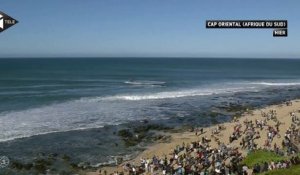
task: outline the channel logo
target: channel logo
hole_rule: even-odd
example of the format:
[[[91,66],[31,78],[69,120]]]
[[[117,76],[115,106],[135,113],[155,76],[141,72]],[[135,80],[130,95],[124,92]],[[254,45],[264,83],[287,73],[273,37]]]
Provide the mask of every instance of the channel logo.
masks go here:
[[[16,24],[17,22],[18,24],[18,21],[6,14],[0,11],[0,32],[2,32],[7,29]]]
[[[3,29],[4,24],[3,15],[0,14],[0,28]]]

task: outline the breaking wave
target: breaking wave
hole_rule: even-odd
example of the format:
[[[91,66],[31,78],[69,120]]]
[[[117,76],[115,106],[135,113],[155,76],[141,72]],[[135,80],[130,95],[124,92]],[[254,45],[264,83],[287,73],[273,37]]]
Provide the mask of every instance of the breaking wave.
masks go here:
[[[126,100],[130,101],[149,100],[170,99],[175,98],[189,97],[198,96],[202,96],[218,94],[227,93],[231,93],[245,91],[254,89],[254,87],[246,87],[248,88],[242,87],[244,88],[234,88],[214,89],[195,89],[187,90],[171,91],[154,93],[134,95],[120,95],[105,97],[98,98],[98,100]]]
[[[126,81],[123,83],[133,85],[162,85],[166,84],[166,82],[160,81]]]
[[[254,85],[258,85],[273,86],[296,86],[300,85],[300,82],[251,82],[253,83],[248,83]]]
[[[252,91],[259,91],[263,88],[271,86],[287,86],[300,85],[300,83],[257,82],[251,82],[243,84],[220,84],[212,86],[187,89],[181,89],[156,92],[132,93],[127,93],[107,96],[87,97],[70,101],[16,111],[9,111],[0,113],[0,141],[4,141],[44,134],[56,132],[64,132],[68,131],[102,127],[106,125],[112,125],[124,123],[130,121],[148,119],[159,119],[166,118],[165,112],[174,112],[174,109],[170,108],[160,108],[159,103],[173,103],[166,100],[171,99],[181,98],[182,101],[188,101],[191,97],[204,96],[219,94],[223,94]],[[142,82],[145,84],[162,84],[165,82]]]

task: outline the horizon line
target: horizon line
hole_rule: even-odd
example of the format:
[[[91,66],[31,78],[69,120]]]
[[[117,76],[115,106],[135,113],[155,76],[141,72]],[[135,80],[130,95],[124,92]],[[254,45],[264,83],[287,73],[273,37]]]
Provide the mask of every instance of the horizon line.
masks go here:
[[[300,59],[300,57],[205,57],[187,56],[59,56],[39,57],[37,56],[29,57],[25,56],[27,57],[0,57],[0,59],[78,59],[82,58],[89,59],[95,59],[112,58],[110,59],[124,58],[124,59],[128,58],[151,59],[156,59],[163,58],[167,59],[169,58],[178,59],[182,58],[189,59]]]

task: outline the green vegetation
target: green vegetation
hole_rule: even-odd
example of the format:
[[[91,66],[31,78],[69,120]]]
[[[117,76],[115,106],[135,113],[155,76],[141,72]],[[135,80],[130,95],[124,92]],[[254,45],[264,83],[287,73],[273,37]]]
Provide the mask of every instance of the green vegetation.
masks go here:
[[[300,173],[300,165],[297,165],[293,166],[287,169],[280,169],[267,172],[260,174],[261,175],[299,175]]]
[[[254,107],[239,104],[235,104],[231,103],[225,106],[224,106],[218,108],[224,109],[228,112],[240,112],[242,113],[248,110],[252,110],[253,108]]]
[[[155,124],[147,124],[149,125],[144,125],[135,127],[133,130],[135,133],[143,133],[147,132],[151,130],[162,131],[172,129],[168,127],[163,125]]]
[[[147,125],[134,126],[133,128],[129,129],[122,129],[118,131],[118,136],[120,136],[124,142],[125,146],[128,147],[135,146],[142,142],[143,141],[147,140],[148,141],[155,141],[161,139],[165,138],[164,137],[150,132],[151,131],[165,131],[171,128],[162,125],[156,124],[149,124]]]
[[[131,133],[133,132],[128,129],[123,129],[118,132],[118,135],[122,138],[124,142],[126,147],[134,146],[141,142],[145,137],[145,135],[143,134],[137,134]]]
[[[230,103],[228,104],[223,106],[219,106],[218,108],[225,111],[225,112],[230,113],[230,114],[232,117],[232,119],[236,117],[236,118],[240,118],[243,113],[247,112],[248,114],[252,114],[253,112],[254,107],[253,107],[249,105],[245,105],[239,104]]]
[[[268,151],[264,150],[259,150],[252,152],[248,154],[246,158],[244,159],[242,163],[247,165],[248,167],[252,167],[256,164],[263,164],[264,162],[268,162],[268,163],[272,161],[276,162],[287,159],[285,158],[287,157],[280,156],[276,154],[273,152]]]
[[[75,172],[81,175],[86,168],[84,167],[80,167],[78,163],[71,162],[71,157],[65,154],[63,155],[59,155],[55,153],[52,153],[47,155],[43,153],[42,153],[38,155],[34,158],[35,159],[26,162],[22,162],[19,160],[11,160],[9,168],[8,168],[4,170],[0,174],[21,174],[19,175],[28,174],[46,174],[48,170],[50,174],[74,174]],[[90,168],[92,167],[88,166],[86,167]]]

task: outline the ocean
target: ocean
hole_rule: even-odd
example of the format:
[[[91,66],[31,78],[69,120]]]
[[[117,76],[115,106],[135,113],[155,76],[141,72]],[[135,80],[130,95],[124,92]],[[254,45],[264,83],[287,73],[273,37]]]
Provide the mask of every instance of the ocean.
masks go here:
[[[37,59],[25,58],[23,59],[0,59],[0,154],[15,158],[29,159],[38,152],[57,152],[70,154],[79,160],[88,160],[94,163],[109,160],[109,156],[116,154],[125,154],[131,151],[126,148],[111,148],[111,142],[121,142],[113,132],[117,131],[118,126],[146,120],[168,124],[174,126],[191,123],[195,125],[208,125],[214,123],[209,117],[202,114],[218,105],[231,102],[258,106],[265,105],[283,100],[300,98],[300,60],[292,59],[230,59],[204,58],[200,59],[192,58],[69,58]],[[229,121],[230,116],[219,116],[215,122]]]

